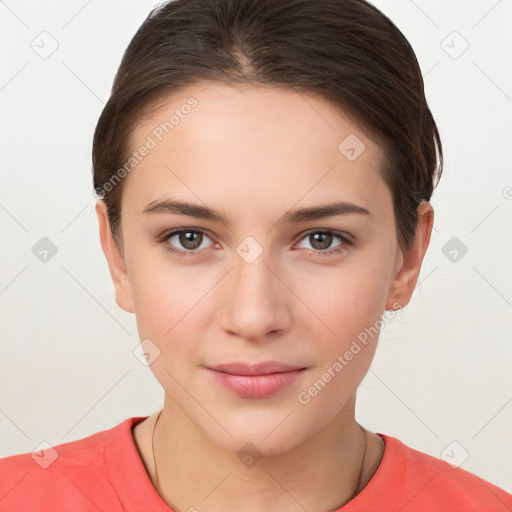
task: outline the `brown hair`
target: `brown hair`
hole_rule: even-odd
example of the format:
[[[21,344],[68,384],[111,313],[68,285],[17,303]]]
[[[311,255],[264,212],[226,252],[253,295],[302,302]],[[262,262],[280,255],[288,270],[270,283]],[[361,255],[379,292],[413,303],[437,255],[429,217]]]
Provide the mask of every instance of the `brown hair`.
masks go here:
[[[425,98],[422,75],[413,49],[400,31],[384,14],[364,0],[173,0],[154,8],[133,37],[125,52],[114,80],[110,97],[101,114],[94,135],[92,158],[94,189],[106,203],[111,230],[117,245],[123,247],[120,226],[122,193],[125,173],[119,171],[129,158],[131,135],[134,129],[156,104],[181,88],[206,80],[237,84],[288,86],[322,97],[354,117],[384,148],[387,163],[380,171],[392,194],[398,244],[402,251],[408,251],[414,239],[418,207],[421,200],[429,201],[442,173],[443,156],[439,133]],[[118,184],[113,182],[117,172]]]

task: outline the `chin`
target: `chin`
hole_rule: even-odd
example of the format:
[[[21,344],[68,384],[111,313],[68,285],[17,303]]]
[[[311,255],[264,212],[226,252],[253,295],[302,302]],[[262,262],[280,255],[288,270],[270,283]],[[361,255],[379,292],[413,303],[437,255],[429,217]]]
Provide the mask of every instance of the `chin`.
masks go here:
[[[210,427],[203,430],[215,444],[224,450],[235,453],[239,458],[243,455],[266,456],[279,455],[292,449],[312,435],[315,431],[315,425],[298,425],[293,413],[287,419],[290,409],[286,408],[279,414],[274,413],[266,415],[260,411],[256,411],[241,418],[228,415],[224,415],[226,428],[229,432],[229,435],[222,429],[217,428],[212,431]]]
[[[217,441],[223,443],[221,447],[226,450],[235,453],[239,459],[243,462],[244,456],[254,456],[258,457],[279,455],[289,451],[299,444],[301,440],[290,436],[287,432],[282,432],[286,435],[271,435],[267,437],[268,432],[251,434],[247,432],[239,435],[234,435],[233,439],[226,440],[226,438]]]

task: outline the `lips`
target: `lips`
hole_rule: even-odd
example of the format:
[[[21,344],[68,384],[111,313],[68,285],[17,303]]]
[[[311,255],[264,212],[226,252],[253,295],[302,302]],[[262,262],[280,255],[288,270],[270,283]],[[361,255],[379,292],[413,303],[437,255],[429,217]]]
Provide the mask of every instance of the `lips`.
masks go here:
[[[224,364],[206,368],[216,383],[220,384],[223,388],[243,398],[261,399],[273,395],[290,386],[298,380],[307,368],[271,361],[255,364],[250,364],[241,362]]]
[[[280,373],[285,373],[304,369],[306,367],[300,366],[295,366],[278,362],[271,361],[254,364],[239,362],[231,363],[208,367],[209,369],[234,375],[251,376],[266,375]]]

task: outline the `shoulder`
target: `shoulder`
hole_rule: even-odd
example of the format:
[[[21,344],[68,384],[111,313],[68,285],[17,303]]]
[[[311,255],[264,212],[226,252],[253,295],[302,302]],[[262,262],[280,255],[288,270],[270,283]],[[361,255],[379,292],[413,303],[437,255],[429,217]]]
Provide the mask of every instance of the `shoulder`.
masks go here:
[[[111,439],[125,437],[136,418],[128,418],[118,425],[78,440],[53,446],[45,442],[41,443],[33,452],[23,453],[0,458],[0,510],[4,511],[53,510],[57,507],[72,503],[74,511],[79,512],[96,509],[95,499],[105,503],[105,497],[110,496],[112,500],[118,501],[108,479],[105,459],[107,446]]]
[[[400,487],[400,496],[396,496],[397,503],[404,507],[403,512],[415,510],[449,510],[453,512],[464,512],[485,510],[489,512],[508,511],[512,510],[512,495],[502,489],[471,472],[441,459],[419,451],[392,437],[381,434],[385,442],[388,453],[388,469],[387,476],[392,479],[396,487]],[[452,452],[447,452],[447,457],[457,455]]]

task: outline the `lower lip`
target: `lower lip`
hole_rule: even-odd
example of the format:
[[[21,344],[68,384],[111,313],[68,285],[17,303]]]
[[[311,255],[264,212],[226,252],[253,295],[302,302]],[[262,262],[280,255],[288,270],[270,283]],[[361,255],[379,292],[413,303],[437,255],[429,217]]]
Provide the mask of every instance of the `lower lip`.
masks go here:
[[[216,380],[226,388],[242,397],[249,398],[264,398],[272,395],[296,381],[305,369],[287,372],[264,375],[249,376],[243,375],[236,375],[208,369]]]

